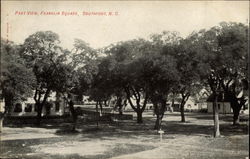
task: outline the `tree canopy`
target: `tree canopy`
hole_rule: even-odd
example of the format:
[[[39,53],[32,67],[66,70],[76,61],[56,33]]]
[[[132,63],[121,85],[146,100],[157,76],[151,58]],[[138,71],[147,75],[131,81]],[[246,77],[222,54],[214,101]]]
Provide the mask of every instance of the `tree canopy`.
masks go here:
[[[248,88],[248,26],[240,23],[227,23],[223,22],[207,30],[204,29],[193,33],[183,39],[178,32],[164,31],[158,34],[153,34],[147,39],[139,38],[115,43],[100,49],[93,49],[86,41],[79,39],[75,39],[73,49],[67,50],[60,46],[60,40],[58,35],[51,31],[40,31],[33,34],[26,38],[23,44],[19,46],[3,40],[1,42],[1,53],[5,61],[2,65],[3,78],[1,82],[1,86],[6,94],[11,92],[14,97],[20,96],[25,97],[34,90],[33,96],[39,108],[38,117],[41,116],[41,110],[49,95],[53,91],[64,93],[66,92],[81,95],[85,94],[90,96],[94,100],[101,103],[111,99],[114,95],[118,101],[127,100],[137,115],[137,122],[142,123],[142,114],[145,109],[148,102],[152,102],[157,116],[156,129],[160,129],[160,123],[166,109],[166,103],[172,93],[182,96],[181,107],[182,121],[185,121],[184,114],[184,106],[189,97],[198,93],[205,87],[209,87],[213,94],[220,93],[225,93],[231,96],[231,105],[234,112],[234,122],[238,119],[240,109],[247,101],[245,93],[239,97],[239,93]]]

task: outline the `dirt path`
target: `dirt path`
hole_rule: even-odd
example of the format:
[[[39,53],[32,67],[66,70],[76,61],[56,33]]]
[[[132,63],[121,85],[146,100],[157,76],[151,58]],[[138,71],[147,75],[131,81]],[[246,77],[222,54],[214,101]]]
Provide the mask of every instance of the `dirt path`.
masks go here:
[[[249,154],[248,150],[244,149],[233,149],[235,150],[229,149],[225,149],[225,147],[217,147],[218,144],[227,144],[228,147],[232,147],[232,146],[237,143],[230,143],[227,138],[222,138],[216,139],[208,138],[200,136],[182,136],[184,137],[179,137],[168,142],[165,141],[159,145],[160,146],[154,149],[136,153],[127,155],[123,155],[116,157],[111,158],[114,159],[184,159],[182,158],[189,159],[195,159],[206,158],[204,159],[210,158],[212,159],[217,158],[215,159],[222,158],[244,158],[248,156]],[[241,136],[240,142],[241,140],[243,144],[245,142],[243,141],[248,141],[248,137],[246,134],[245,136]]]
[[[3,132],[4,133],[0,133],[0,141],[15,140],[22,140],[33,139],[48,138],[55,137],[59,137],[59,136],[55,134],[55,133],[57,129],[52,129],[36,128],[28,127],[18,128],[14,128],[4,127]]]

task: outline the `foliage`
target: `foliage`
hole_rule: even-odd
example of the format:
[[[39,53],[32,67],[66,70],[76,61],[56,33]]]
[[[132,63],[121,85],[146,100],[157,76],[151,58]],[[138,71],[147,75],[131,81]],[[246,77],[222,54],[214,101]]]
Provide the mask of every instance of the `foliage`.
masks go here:
[[[12,42],[7,42],[6,40],[2,39],[1,40],[1,76],[2,74],[1,81],[1,89],[2,89],[6,104],[5,103],[6,109],[6,111],[10,111],[12,107],[13,101],[21,99],[22,100],[32,95],[32,88],[34,88],[35,81],[36,83],[35,77],[31,69],[27,68],[25,65],[25,60],[19,55],[20,47],[16,45]]]
[[[199,57],[201,61],[200,66],[204,70],[202,74],[206,78],[209,85],[214,94],[221,91],[225,93],[230,96],[231,101],[231,105],[234,112],[234,124],[238,118],[240,109],[244,105],[245,101],[246,95],[244,95],[240,98],[238,98],[238,94],[243,90],[241,83],[243,81],[247,81],[248,77],[247,72],[248,68],[248,64],[247,60],[248,58],[247,54],[248,46],[248,37],[247,39],[248,31],[248,27],[243,24],[239,23],[227,23],[223,22],[218,26],[214,27],[207,31],[204,30],[195,35],[199,39],[196,43],[198,42],[200,46]]]
[[[69,75],[69,67],[68,67],[62,63],[66,60],[66,55],[68,52],[64,50],[58,45],[60,41],[59,42],[59,37],[57,34],[50,31],[46,31],[44,32],[40,31],[33,34],[28,37],[25,41],[22,47],[22,55],[26,60],[28,67],[32,69],[35,75],[36,79],[36,84],[34,98],[38,107],[38,124],[40,124],[42,110],[51,91],[57,91],[60,89],[65,89],[65,86],[61,86],[62,82],[66,82],[68,77],[65,74]]]
[[[137,115],[138,122],[142,122],[142,114],[148,101],[153,102],[159,125],[164,114],[167,100],[171,93],[176,94],[181,94],[183,107],[189,96],[198,94],[200,90],[209,86],[212,93],[224,92],[230,95],[233,111],[234,109],[235,120],[239,111],[246,101],[246,94],[239,97],[239,93],[244,89],[248,89],[248,57],[247,53],[248,39],[248,27],[240,23],[227,23],[223,22],[218,26],[192,33],[186,38],[181,38],[178,32],[173,32],[165,31],[159,34],[152,34],[148,40],[142,39],[136,39],[115,43],[99,50],[91,48],[88,43],[80,39],[75,39],[74,43],[74,47],[71,51],[63,49],[59,44],[60,42],[59,37],[56,33],[49,31],[39,31],[29,36],[21,47],[5,41],[1,40],[1,52],[4,61],[1,68],[3,75],[1,86],[4,91],[6,97],[9,92],[14,97],[24,98],[30,95],[32,89],[35,90],[34,99],[41,110],[51,91],[63,93],[72,93],[81,96],[84,94],[90,95],[90,98],[98,102],[105,102],[115,96],[117,100],[122,101],[127,100]]]

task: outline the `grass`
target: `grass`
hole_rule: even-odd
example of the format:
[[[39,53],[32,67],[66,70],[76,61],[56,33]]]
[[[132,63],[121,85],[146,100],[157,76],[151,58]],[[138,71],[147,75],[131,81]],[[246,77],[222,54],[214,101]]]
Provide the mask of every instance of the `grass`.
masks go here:
[[[4,127],[4,131],[1,135],[2,140],[0,144],[0,158],[50,159],[58,158],[63,159],[105,159],[109,158],[118,159],[134,159],[187,158],[202,158],[206,159],[215,158],[231,158],[235,159],[240,158],[245,158],[248,154],[249,146],[248,126],[246,121],[237,126],[232,126],[229,115],[220,116],[220,125],[222,137],[218,138],[213,138],[213,122],[211,114],[191,113],[186,113],[186,123],[180,122],[180,117],[179,113],[167,113],[164,119],[162,128],[165,132],[162,142],[160,142],[159,135],[153,128],[155,120],[151,112],[144,112],[144,124],[137,124],[135,118],[133,121],[129,120],[121,121],[117,123],[100,122],[97,128],[96,122],[80,122],[78,123],[76,132],[71,132],[71,123],[53,124],[44,124],[41,128],[25,127],[24,124],[21,128],[13,126],[11,127]]]

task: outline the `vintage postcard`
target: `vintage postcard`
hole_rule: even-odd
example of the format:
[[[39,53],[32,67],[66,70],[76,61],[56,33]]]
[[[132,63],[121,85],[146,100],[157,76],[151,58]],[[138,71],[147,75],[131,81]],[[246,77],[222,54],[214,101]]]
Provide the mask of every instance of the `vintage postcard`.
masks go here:
[[[249,158],[249,97],[249,1],[1,1],[1,35],[0,74],[1,78],[0,105],[0,158],[45,159],[151,159],[192,159],[224,158],[245,159]]]

